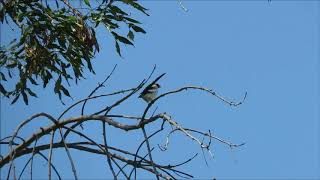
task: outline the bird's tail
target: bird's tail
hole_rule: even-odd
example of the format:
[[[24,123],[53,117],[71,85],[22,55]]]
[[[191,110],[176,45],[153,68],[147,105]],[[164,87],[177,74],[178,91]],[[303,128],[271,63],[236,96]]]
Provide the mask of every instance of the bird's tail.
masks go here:
[[[149,84],[155,84],[160,78],[166,74],[167,73],[164,73],[162,74],[158,77],[152,82]]]

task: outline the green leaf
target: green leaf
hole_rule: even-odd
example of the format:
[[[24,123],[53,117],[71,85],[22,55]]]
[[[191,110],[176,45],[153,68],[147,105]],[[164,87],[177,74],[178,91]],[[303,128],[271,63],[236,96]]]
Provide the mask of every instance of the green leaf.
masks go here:
[[[127,17],[124,16],[123,18],[133,23],[140,24],[142,24],[140,22],[134,19]]]
[[[55,0],[56,6],[58,9],[59,7],[59,5],[58,0]]]
[[[7,81],[4,74],[1,72],[0,71],[1,78],[2,80]]]
[[[8,74],[11,79],[12,77],[11,72],[8,68]]]
[[[129,40],[122,36],[121,36],[114,32],[111,32],[115,38],[116,39],[125,44],[133,45],[133,43],[129,41]]]
[[[10,41],[9,45],[11,45],[17,41],[17,39],[15,38],[11,41]]]
[[[5,96],[7,96],[7,92],[3,86],[2,85],[1,83],[0,85],[0,92]]]
[[[94,29],[92,28],[91,27],[92,36],[92,40],[97,51],[99,52],[100,50],[98,42],[96,38],[96,34]]]
[[[120,57],[122,57],[121,54],[119,43],[116,41],[115,40],[116,44],[115,42],[116,50],[117,52]]]
[[[0,11],[0,20],[2,24],[5,16],[5,13],[4,8],[1,8]]]
[[[87,60],[87,65],[90,72],[94,72],[92,73],[95,74],[95,72],[93,68],[90,60]]]
[[[119,8],[117,6],[111,5],[110,7],[111,11],[124,15],[129,15],[127,13],[123,11]]]
[[[16,85],[16,89],[23,89],[23,85],[22,81],[19,81]]]
[[[46,71],[46,74],[43,80],[44,81],[43,83],[43,87],[44,89],[47,85],[49,81],[52,77],[51,73],[48,71]]]
[[[135,32],[140,32],[145,34],[146,33],[141,27],[137,26],[136,26],[132,24],[131,26]]]
[[[17,66],[17,64],[18,63],[14,62],[5,66],[8,68],[13,68]]]
[[[129,4],[136,9],[140,11],[146,15],[149,16],[149,14],[148,14],[144,11],[149,10],[145,8],[139,4],[131,0],[121,0],[123,1],[127,1],[127,4]]]
[[[30,88],[26,88],[27,92],[32,96],[35,97],[37,97],[37,96],[33,91],[32,92]]]
[[[27,94],[23,91],[21,91],[22,95],[23,95],[23,99],[25,104],[28,105],[28,99]]]
[[[38,85],[38,84],[32,77],[28,77],[29,81],[34,85]]]
[[[87,6],[91,7],[90,2],[89,4],[89,0],[84,0],[84,1]]]
[[[117,39],[121,42],[125,44],[128,44],[133,46],[133,43],[131,42],[126,38],[122,36],[118,36]]]
[[[20,95],[21,94],[17,94],[11,103],[12,104],[14,104],[18,99]]]
[[[61,85],[61,83],[62,79],[60,75],[59,77],[55,84],[54,91],[56,93],[60,93]]]
[[[58,95],[60,100],[62,99],[61,93],[62,92],[58,91]]]
[[[65,36],[61,36],[57,39],[59,44],[59,45],[64,48],[66,48],[66,41],[64,37]]]
[[[68,16],[68,20],[71,22],[77,22],[77,18],[74,16]]]
[[[61,86],[61,89],[66,96],[71,97],[69,93],[69,92],[65,87]]]
[[[127,37],[133,41],[134,41],[134,35],[132,31],[129,31],[127,35]]]

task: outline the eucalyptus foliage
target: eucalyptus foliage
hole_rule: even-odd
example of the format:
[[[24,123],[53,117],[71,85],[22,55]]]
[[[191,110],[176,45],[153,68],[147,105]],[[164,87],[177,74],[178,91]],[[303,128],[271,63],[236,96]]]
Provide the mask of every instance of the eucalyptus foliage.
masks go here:
[[[1,45],[0,54],[0,65],[1,69],[0,76],[1,80],[0,87],[1,94],[12,99],[12,105],[21,97],[27,105],[30,96],[37,97],[37,95],[32,88],[39,85],[45,88],[51,81],[55,81],[54,86],[54,92],[58,95],[60,100],[65,96],[71,96],[65,84],[69,84],[70,79],[76,82],[84,77],[84,70],[86,69],[95,74],[91,61],[94,57],[95,53],[99,52],[99,43],[96,37],[96,31],[98,26],[104,26],[109,33],[114,37],[116,51],[121,56],[120,44],[124,44],[133,45],[134,37],[134,33],[146,33],[143,28],[139,27],[141,23],[132,16],[130,11],[139,11],[144,14],[148,15],[145,8],[136,1],[132,0],[122,0],[116,1],[110,0],[96,1],[82,0],[78,1],[58,0],[48,2],[43,0],[1,0],[0,5],[0,20],[3,25],[5,23],[15,31],[20,32],[19,39],[14,39],[7,45]],[[9,90],[6,83],[10,80],[18,79],[14,88]],[[120,33],[125,31],[123,30],[127,30],[127,34]],[[78,7],[74,4],[77,3]]]

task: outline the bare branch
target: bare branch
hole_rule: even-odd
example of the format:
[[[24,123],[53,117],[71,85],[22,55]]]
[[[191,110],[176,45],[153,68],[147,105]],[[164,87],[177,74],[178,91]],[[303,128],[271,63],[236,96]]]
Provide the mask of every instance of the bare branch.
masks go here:
[[[182,0],[178,0],[178,2],[181,8],[186,12],[188,12],[188,9],[183,5]]]
[[[50,132],[52,133],[51,135],[50,146],[49,153],[48,168],[48,176],[49,178],[47,179],[51,180],[51,162],[53,151],[52,146],[53,144],[55,131]]]
[[[46,157],[47,156],[44,156],[41,152],[37,152],[37,154],[38,154],[46,160],[53,169],[58,177],[59,179],[60,180],[61,180],[61,177],[54,165],[50,162],[49,161]]]
[[[154,162],[153,161],[152,155],[151,153],[151,149],[148,137],[145,129],[143,125],[142,130],[147,146],[148,153],[150,160],[151,164],[153,168],[153,170],[155,173],[157,179],[159,180],[159,176]]]
[[[136,159],[138,156],[138,154],[142,146],[146,141],[148,139],[149,139],[160,132],[164,129],[164,125],[165,121],[163,121],[159,130],[156,131],[148,137],[143,140],[140,144],[136,151],[134,160],[136,163]],[[135,174],[135,180],[136,178],[136,168],[134,167],[131,172],[130,174],[130,178],[132,173],[134,170]],[[148,151],[148,153],[147,156],[149,153]]]
[[[33,170],[33,161],[35,153],[35,149],[37,142],[37,138],[34,144],[34,147],[33,147],[31,159],[30,168],[30,179],[32,180],[33,178],[33,174],[32,176]]]
[[[18,180],[20,180],[22,175],[23,175],[24,172],[26,168],[31,161],[31,159],[34,157],[30,157],[27,162],[24,166],[21,172],[20,173],[19,178],[18,176]]]
[[[105,122],[102,122],[103,129],[102,127],[103,135],[103,139],[105,147],[105,151],[107,155],[107,161],[109,165],[109,167],[113,175],[114,179],[117,179],[117,177],[114,170],[110,159],[112,158],[109,153],[108,148],[107,142],[106,131]]]
[[[132,91],[135,89],[133,88],[130,89],[122,90],[107,94],[99,95],[97,96],[93,96],[89,98],[83,99],[75,103],[69,107],[59,116],[58,120],[60,120],[63,116],[65,114],[74,107],[79,104],[87,100],[95,99],[97,98],[109,96],[120,94]],[[78,122],[75,124],[71,127],[73,129],[82,123],[83,122]],[[69,131],[67,131],[64,135],[65,139],[69,133]]]
[[[103,84],[106,83],[106,82],[111,76],[114,72],[117,66],[117,64],[116,64],[110,73],[104,80],[102,83],[98,83],[98,86],[91,92],[87,98],[90,98],[96,91],[102,87],[106,86]],[[85,100],[82,107],[81,111],[81,115],[84,115],[84,109],[87,102],[87,100]],[[81,123],[80,126],[82,127]]]
[[[171,135],[177,132],[181,133],[194,142],[200,147],[202,152],[207,151],[213,159],[212,146],[213,142],[218,142],[226,145],[231,148],[238,148],[245,143],[237,144],[227,141],[212,134],[210,130],[206,131],[183,127],[177,120],[166,113],[154,114],[158,109],[157,105],[153,112],[149,112],[152,106],[160,99],[186,90],[198,90],[206,93],[231,106],[237,106],[243,103],[248,95],[245,93],[243,99],[238,102],[231,101],[218,94],[214,91],[207,88],[195,86],[187,86],[163,93],[146,105],[141,116],[136,116],[123,113],[112,114],[113,109],[122,107],[122,104],[144,87],[152,76],[156,68],[155,65],[149,77],[141,81],[133,88],[117,91],[107,94],[93,96],[107,81],[115,71],[116,65],[108,76],[85,98],[76,102],[64,110],[57,119],[46,113],[39,113],[32,116],[24,121],[17,127],[12,136],[6,137],[0,140],[0,145],[8,146],[10,152],[5,156],[1,156],[0,163],[0,167],[9,165],[7,178],[8,180],[12,174],[15,179],[15,167],[14,160],[24,155],[31,154],[30,158],[26,159],[26,163],[20,172],[19,178],[21,178],[27,166],[31,164],[31,179],[33,175],[32,164],[34,155],[39,154],[48,162],[48,179],[52,179],[51,170],[52,167],[60,180],[61,178],[58,172],[52,163],[53,153],[54,149],[59,148],[64,148],[71,165],[72,171],[75,179],[78,179],[76,168],[71,155],[74,149],[92,154],[103,155],[106,159],[110,170],[114,179],[122,178],[131,179],[134,172],[134,179],[138,179],[136,170],[140,169],[156,176],[157,179],[165,179],[194,178],[191,174],[176,169],[191,162],[198,154],[198,153],[188,159],[176,164],[170,163],[166,165],[162,165],[154,161],[153,156],[152,137],[164,131],[166,121],[172,129],[166,136],[166,140],[164,145],[158,145],[161,151],[165,151],[168,147]],[[143,137],[137,149],[133,152],[110,146],[110,136],[106,133],[107,126],[125,131],[142,130]],[[100,110],[90,115],[84,115],[86,104],[89,101],[113,95],[123,94],[114,102],[107,105]],[[82,123],[94,122],[92,121],[98,121],[102,123],[102,142],[90,138],[86,133],[76,130],[76,127]],[[42,127],[28,137],[20,137],[22,129],[32,121],[43,117],[51,122],[48,126]],[[79,104],[82,105],[80,116],[62,119],[68,112]],[[159,120],[163,121],[159,128],[148,136],[147,125]],[[86,139],[82,141],[72,138],[68,139],[75,142],[65,142],[69,134]],[[47,144],[39,141],[46,135],[50,135],[50,142]],[[148,153],[139,154],[142,147],[146,147]],[[56,143],[54,135],[57,130],[60,138]],[[48,149],[48,158],[40,152]],[[154,80],[151,84],[161,78],[166,73],[163,73]],[[203,160],[208,164],[206,158]],[[130,121],[120,121],[124,119]],[[123,173],[123,177],[119,177]]]
[[[112,96],[114,95],[121,94],[132,91],[136,88],[131,88],[129,89],[122,90],[118,91],[114,91],[116,92],[100,95],[94,96],[80,100],[67,108],[64,112],[62,112],[58,119],[59,120],[70,110],[77,105],[85,101],[94,99],[102,97]]]
[[[217,93],[213,90],[206,88],[195,86],[188,86],[184,87],[162,94],[156,98],[151,102],[149,104],[151,108],[151,105],[159,99],[166,96],[170,94],[174,94],[182,91],[185,90],[191,89],[204,91],[216,97],[225,103],[226,103],[231,106],[238,106],[242,104],[245,100],[247,96],[247,92],[245,92],[245,94],[242,100],[238,102],[236,102],[230,101],[225,98]]]

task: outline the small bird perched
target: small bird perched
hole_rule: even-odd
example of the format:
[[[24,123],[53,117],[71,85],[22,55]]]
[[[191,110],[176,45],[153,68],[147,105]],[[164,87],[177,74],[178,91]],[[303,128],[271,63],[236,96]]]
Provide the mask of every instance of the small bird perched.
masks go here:
[[[158,91],[158,90],[161,86],[157,83],[156,82],[164,75],[166,74],[164,73],[158,77],[143,90],[139,97],[140,98],[141,98],[147,102],[148,103],[149,103],[157,97]]]
[[[141,98],[147,102],[148,103],[150,103],[152,100],[156,98],[158,91],[158,90],[161,86],[157,83],[155,84],[154,84],[150,86],[146,87],[140,95],[139,98]]]

